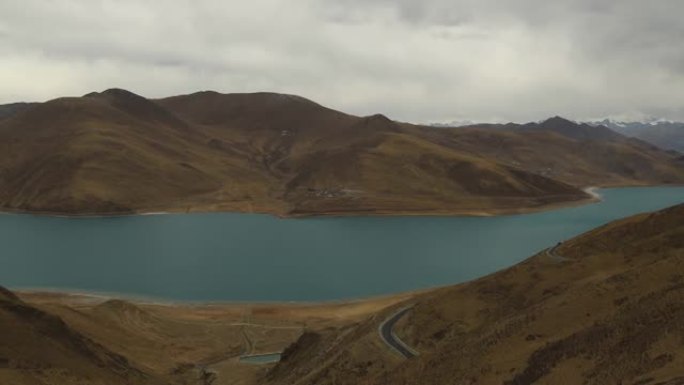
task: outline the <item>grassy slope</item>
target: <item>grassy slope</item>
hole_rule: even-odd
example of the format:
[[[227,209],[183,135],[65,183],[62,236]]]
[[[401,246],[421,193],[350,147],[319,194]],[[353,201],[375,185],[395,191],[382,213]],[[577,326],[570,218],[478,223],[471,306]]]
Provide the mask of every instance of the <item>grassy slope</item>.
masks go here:
[[[273,384],[436,384],[453,383],[476,384],[611,384],[615,383],[678,384],[684,380],[684,273],[684,205],[657,213],[642,215],[615,222],[567,242],[558,251],[567,261],[559,262],[540,254],[514,267],[470,283],[436,290],[411,300],[417,306],[397,326],[397,334],[422,353],[419,357],[404,362],[383,347],[377,336],[377,325],[384,317],[378,317],[352,329],[309,335],[292,348],[288,358],[265,378]]]
[[[0,367],[0,384],[61,384],[65,385],[76,384],[160,384],[164,383],[160,378],[133,365],[126,359],[88,338],[63,322],[60,318],[42,311],[22,301],[2,288],[0,292]]]
[[[654,147],[644,142],[619,135],[613,136],[598,132],[597,137],[601,140],[594,140],[575,138],[564,130],[556,130],[542,123],[520,126],[510,125],[502,127],[488,126],[447,129],[443,139],[452,148],[461,151],[481,154],[491,159],[574,185],[585,186],[595,185],[612,186],[669,183],[681,183],[681,170],[684,165],[676,161],[676,157],[671,153]],[[576,129],[582,133],[582,127],[575,125]],[[557,118],[550,121],[558,122]],[[556,123],[563,127],[563,123]]]
[[[381,115],[357,117],[337,112],[300,97],[268,93],[226,95],[206,92],[152,101],[122,90],[110,90],[77,98],[64,98],[29,106],[0,121],[0,205],[6,209],[74,214],[168,211],[255,211],[286,215],[365,213],[390,214],[404,213],[471,214],[511,212],[589,199],[577,186],[595,185],[683,183],[684,167],[672,155],[613,133],[607,136],[598,130],[596,138],[566,136],[574,129],[565,121],[552,121],[540,129],[506,130],[486,128],[436,129],[397,123]]]
[[[237,361],[241,355],[281,351],[298,339],[304,330],[321,331],[360,322],[381,309],[406,299],[410,294],[357,302],[321,304],[228,304],[182,305],[135,303],[99,297],[54,293],[21,293],[22,301],[0,287],[0,322],[3,332],[0,336],[0,383],[16,385],[50,384],[69,385],[73,383],[140,384],[154,383],[195,385],[254,384],[271,367],[242,364]],[[21,312],[8,307],[21,303]],[[25,313],[32,316],[19,317],[12,313]]]

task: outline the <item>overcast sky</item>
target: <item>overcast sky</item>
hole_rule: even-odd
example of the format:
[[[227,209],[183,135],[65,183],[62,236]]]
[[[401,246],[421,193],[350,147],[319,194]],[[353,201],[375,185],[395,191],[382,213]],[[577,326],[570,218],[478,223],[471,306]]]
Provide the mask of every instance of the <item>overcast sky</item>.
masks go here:
[[[162,0],[4,0],[0,2],[0,102],[36,101],[116,87],[125,88],[151,98],[211,89],[223,92],[274,91],[301,95],[333,108],[361,115],[381,112],[395,119],[414,122],[462,120],[487,121],[532,121],[559,114],[575,120],[607,116],[633,118],[649,115],[684,121],[684,3],[680,0],[501,0]]]

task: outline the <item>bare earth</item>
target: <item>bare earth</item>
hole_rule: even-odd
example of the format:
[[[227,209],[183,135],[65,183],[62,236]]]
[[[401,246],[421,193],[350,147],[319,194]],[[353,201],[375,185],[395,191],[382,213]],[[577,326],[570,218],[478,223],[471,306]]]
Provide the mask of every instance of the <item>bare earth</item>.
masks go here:
[[[359,117],[336,111],[297,96],[271,93],[231,94],[204,92],[153,100],[123,90],[113,89],[80,97],[61,98],[43,103],[12,106],[0,119],[0,210],[58,215],[113,215],[162,212],[257,212],[283,216],[342,215],[491,215],[533,211],[588,201],[592,198],[581,189],[585,186],[607,186],[684,184],[684,163],[674,154],[603,128],[581,125],[559,118],[523,125],[486,125],[458,128],[432,128],[393,121],[382,115]]]
[[[32,306],[59,317],[80,333],[133,362],[138,366],[172,381],[187,381],[201,384],[203,373],[211,373],[213,384],[254,384],[273,365],[258,365],[239,363],[240,356],[284,351],[305,332],[324,331],[358,323],[372,316],[382,309],[409,298],[416,294],[405,294],[361,301],[317,304],[187,304],[151,303],[119,300],[97,295],[51,292],[21,292],[18,297]],[[3,379],[3,370],[0,368],[0,384]]]

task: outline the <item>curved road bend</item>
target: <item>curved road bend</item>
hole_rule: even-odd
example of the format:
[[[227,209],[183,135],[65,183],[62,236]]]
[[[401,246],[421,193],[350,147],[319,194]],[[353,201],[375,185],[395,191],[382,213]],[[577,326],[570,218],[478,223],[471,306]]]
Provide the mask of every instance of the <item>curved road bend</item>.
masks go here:
[[[556,262],[562,262],[569,261],[570,259],[559,255],[556,253],[556,249],[558,248],[560,244],[558,244],[554,246],[545,250],[547,256],[552,260]]]
[[[388,318],[379,326],[378,331],[381,338],[389,347],[405,358],[410,358],[418,355],[418,352],[408,346],[395,335],[392,330],[394,326],[406,313],[412,309],[412,305],[401,309]]]

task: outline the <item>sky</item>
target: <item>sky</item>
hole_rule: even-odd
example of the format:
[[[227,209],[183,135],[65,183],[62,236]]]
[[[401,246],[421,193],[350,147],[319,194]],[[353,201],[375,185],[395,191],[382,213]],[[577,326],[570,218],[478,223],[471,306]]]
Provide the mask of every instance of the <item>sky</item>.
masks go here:
[[[118,86],[151,98],[203,91],[238,92],[272,91],[301,95],[328,107],[359,115],[382,113],[394,119],[412,122],[487,121],[533,121],[556,115],[578,120],[608,117],[629,120],[653,117],[684,121],[684,3],[680,0],[509,0],[238,0],[8,0],[0,2],[0,103],[47,100],[61,96],[75,96]]]

